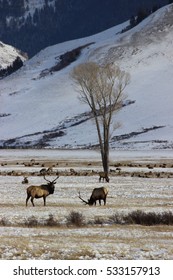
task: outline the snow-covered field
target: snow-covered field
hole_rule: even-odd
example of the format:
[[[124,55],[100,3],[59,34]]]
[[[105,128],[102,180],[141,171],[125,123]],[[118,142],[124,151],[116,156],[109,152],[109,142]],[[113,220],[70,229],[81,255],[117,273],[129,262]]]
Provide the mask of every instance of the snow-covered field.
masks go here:
[[[35,207],[32,207],[30,200],[27,208],[25,205],[27,185],[22,184],[23,176],[0,175],[0,219],[1,223],[0,230],[0,258],[3,259],[173,259],[173,227],[165,225],[153,226],[129,225],[118,225],[107,223],[99,224],[94,221],[98,220],[108,221],[110,217],[116,214],[128,213],[134,210],[141,210],[147,212],[157,212],[172,211],[173,201],[173,178],[142,178],[127,176],[110,176],[110,183],[98,183],[98,175],[88,176],[60,176],[57,182],[54,194],[47,197],[47,206],[43,207],[43,200],[39,199],[35,201]],[[27,150],[2,150],[0,156],[0,172],[8,172],[14,170],[29,172],[39,170],[41,166],[29,167],[24,167],[23,162],[28,162],[33,158],[40,163],[52,164],[56,162],[61,164],[53,168],[55,170],[69,170],[71,167],[78,170],[87,170],[92,169],[96,171],[101,170],[100,159],[100,155],[95,151],[89,151]],[[117,161],[121,163],[125,161],[133,163],[139,163],[143,165],[147,163],[169,163],[173,162],[173,153],[165,151],[151,152],[119,152],[111,151],[111,168]],[[82,204],[78,196],[79,191],[84,199],[88,199],[93,188],[103,186],[109,187],[109,193],[107,199],[107,205],[89,207],[89,206]],[[73,211],[74,211],[82,214],[88,224],[82,227],[73,226],[68,227],[66,223],[67,217]],[[55,227],[47,226],[38,226],[30,227],[26,226],[26,222],[33,217],[41,224],[50,217],[51,214],[60,225]],[[45,182],[42,176],[29,176],[29,184],[40,184]],[[47,177],[53,180],[54,176]],[[1,224],[5,221],[5,227]]]

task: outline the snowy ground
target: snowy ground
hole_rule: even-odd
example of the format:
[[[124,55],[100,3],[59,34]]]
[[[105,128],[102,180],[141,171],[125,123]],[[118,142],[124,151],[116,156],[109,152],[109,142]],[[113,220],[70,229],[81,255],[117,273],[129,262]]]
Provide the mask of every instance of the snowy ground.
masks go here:
[[[61,164],[53,169],[61,171],[64,170],[68,171],[71,167],[78,170],[93,170],[97,171],[101,170],[100,159],[99,153],[92,151],[24,150],[2,150],[0,154],[0,170],[1,174],[0,179],[0,206],[1,210],[0,215],[1,224],[0,229],[0,258],[3,259],[173,259],[173,226],[167,226],[111,225],[107,223],[100,225],[95,223],[81,227],[67,227],[66,222],[66,217],[73,211],[77,212],[82,214],[87,222],[93,222],[99,219],[108,220],[108,218],[118,213],[128,213],[134,210],[151,211],[157,212],[172,211],[173,199],[173,178],[142,178],[127,176],[110,176],[110,184],[98,182],[98,176],[60,176],[56,185],[55,193],[47,198],[47,206],[44,208],[42,199],[36,200],[34,208],[29,201],[27,209],[25,205],[26,193],[26,185],[22,184],[23,175],[15,176],[2,175],[2,172],[8,172],[13,170],[29,172],[39,170],[41,166],[28,167],[24,167],[23,162],[28,162],[34,158],[38,163],[52,164],[56,162]],[[139,167],[145,169],[145,163],[162,163],[171,164],[173,161],[173,153],[165,151],[139,152],[111,152],[111,169],[116,162],[123,162],[140,163],[144,167]],[[78,197],[79,190],[84,199],[88,199],[93,188],[102,186],[103,185],[108,186],[109,190],[106,206],[97,206],[89,207],[81,203]],[[39,223],[44,222],[51,215],[61,224],[57,227],[47,227],[43,226],[31,227],[26,227],[25,224],[33,215]],[[45,180],[40,176],[29,176],[29,184],[41,184]],[[165,173],[172,168],[164,168]],[[50,181],[55,176],[49,176]],[[2,225],[2,221],[6,222],[5,226]],[[131,172],[130,167],[127,171]],[[132,169],[134,173],[134,166]]]

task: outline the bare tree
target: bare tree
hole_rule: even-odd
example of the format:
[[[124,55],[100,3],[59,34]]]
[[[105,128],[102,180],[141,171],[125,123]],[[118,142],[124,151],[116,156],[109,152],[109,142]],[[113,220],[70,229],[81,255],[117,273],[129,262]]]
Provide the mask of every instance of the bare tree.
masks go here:
[[[113,64],[99,65],[93,62],[89,62],[78,65],[74,68],[72,72],[72,77],[79,87],[79,99],[83,102],[89,105],[93,115],[95,122],[97,130],[100,148],[103,168],[104,172],[108,175],[109,171],[109,151],[110,129],[112,122],[112,118],[114,113],[118,112],[122,107],[122,103],[125,97],[124,94],[124,90],[130,80],[129,74],[122,70],[117,66]]]

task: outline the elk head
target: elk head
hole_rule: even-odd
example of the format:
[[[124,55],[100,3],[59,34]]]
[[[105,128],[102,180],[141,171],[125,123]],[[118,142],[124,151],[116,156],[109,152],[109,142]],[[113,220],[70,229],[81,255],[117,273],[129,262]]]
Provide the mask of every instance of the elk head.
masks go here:
[[[56,180],[59,178],[59,174],[53,181],[51,181],[47,179],[46,179],[45,175],[43,176],[44,178],[48,183],[47,185],[49,189],[50,194],[53,194],[55,189],[55,186],[54,185],[56,184]]]
[[[87,201],[82,198],[80,194],[80,193],[79,191],[79,196],[78,196],[81,201],[86,204],[89,204],[89,200]]]

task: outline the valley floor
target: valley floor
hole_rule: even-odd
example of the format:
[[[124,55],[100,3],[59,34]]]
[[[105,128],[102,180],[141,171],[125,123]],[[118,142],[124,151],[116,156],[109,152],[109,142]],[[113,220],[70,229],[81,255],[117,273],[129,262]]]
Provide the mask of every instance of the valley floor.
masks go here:
[[[158,225],[148,226],[132,224],[118,224],[109,222],[117,215],[124,215],[137,210],[146,212],[163,213],[167,212],[172,213],[173,203],[173,179],[171,175],[173,171],[173,153],[165,151],[139,152],[111,152],[111,164],[110,183],[99,183],[97,174],[101,169],[100,157],[99,153],[91,151],[25,150],[2,150],[0,157],[0,245],[0,259],[127,259],[173,259],[173,225]],[[44,162],[45,167],[53,166],[53,173],[46,177],[53,181],[56,172],[60,172],[60,176],[57,182],[54,194],[47,197],[47,206],[44,208],[42,199],[36,200],[33,208],[30,202],[25,206],[27,184],[22,184],[23,176],[28,173],[29,184],[41,184],[45,182],[39,171],[42,167]],[[94,187],[107,186],[109,190],[106,205],[90,207],[82,203],[78,196],[79,190],[82,197],[87,200]],[[68,225],[67,220],[71,212],[81,214],[84,220],[84,225]],[[151,171],[150,179],[139,176],[131,176],[135,171],[143,175]],[[158,178],[154,175],[159,172],[165,175]],[[71,174],[71,169],[77,171],[78,175]],[[88,175],[78,174],[87,170]],[[55,224],[47,223],[52,218]],[[27,163],[32,163],[34,158],[34,162],[31,167]],[[117,165],[122,170],[116,171]]]

